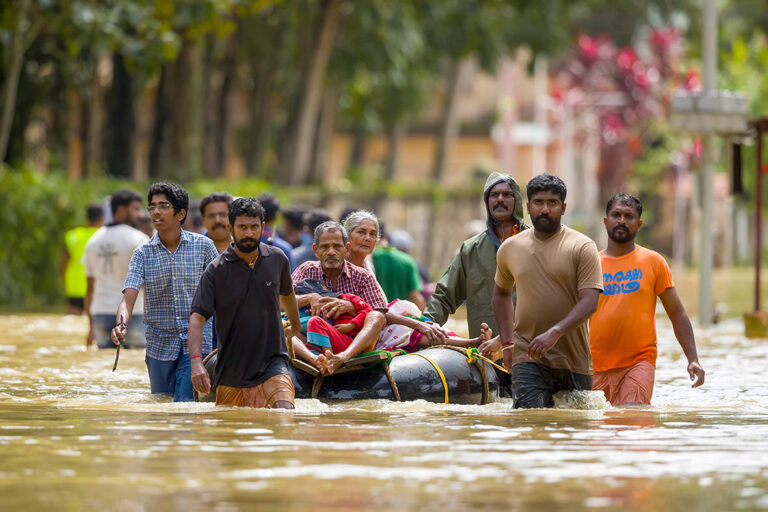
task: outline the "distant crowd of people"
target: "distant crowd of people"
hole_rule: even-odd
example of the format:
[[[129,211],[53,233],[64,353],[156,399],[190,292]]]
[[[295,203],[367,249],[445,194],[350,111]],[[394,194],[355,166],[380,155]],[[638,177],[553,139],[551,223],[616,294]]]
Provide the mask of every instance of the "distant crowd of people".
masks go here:
[[[410,352],[437,345],[477,347],[482,355],[503,363],[511,372],[508,391],[518,408],[552,407],[554,394],[563,390],[602,390],[613,405],[651,404],[657,349],[654,309],[659,296],[689,363],[687,369],[695,387],[703,384],[705,372],[698,361],[692,327],[676,292],[668,266],[662,256],[633,242],[641,225],[642,203],[634,196],[619,193],[608,202],[604,221],[610,242],[602,253],[590,238],[560,223],[566,208],[566,185],[550,173],[536,176],[526,186],[527,203],[517,182],[509,175],[492,172],[484,186],[483,199],[487,215],[486,228],[462,243],[452,262],[434,287],[410,253],[414,239],[407,231],[388,231],[373,211],[345,210],[337,222],[326,210],[293,206],[281,211],[280,202],[272,194],[235,198],[224,192],[209,195],[191,209],[187,192],[177,184],[155,183],[148,190],[146,211],[139,195],[126,189],[114,192],[109,201],[108,222],[101,226],[101,206],[88,209],[89,225],[66,233],[66,255],[62,266],[71,312],[83,308],[90,318],[89,346],[145,348],[151,392],[172,395],[177,402],[193,400],[193,389],[205,394],[215,385],[217,405],[293,408],[294,397],[289,354],[315,366],[322,374],[332,374],[353,357],[370,350],[403,350]],[[442,327],[461,305],[466,305],[469,338],[462,338]],[[215,348],[217,360],[212,383],[202,361]],[[136,229],[146,224],[147,213],[152,228],[149,232]],[[524,223],[524,206],[533,226]],[[199,210],[199,222],[187,214]],[[282,230],[275,227],[282,212]]]

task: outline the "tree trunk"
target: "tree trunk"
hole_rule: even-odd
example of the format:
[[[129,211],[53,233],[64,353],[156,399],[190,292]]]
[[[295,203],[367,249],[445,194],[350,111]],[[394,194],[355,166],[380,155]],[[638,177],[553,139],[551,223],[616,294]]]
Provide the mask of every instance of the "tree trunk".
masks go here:
[[[107,128],[109,135],[107,150],[107,171],[109,175],[130,178],[132,169],[134,118],[134,104],[133,79],[126,69],[122,54],[116,53],[113,57],[113,83],[108,98],[108,119]]]
[[[330,87],[323,93],[323,103],[317,131],[312,170],[310,177],[310,183],[322,185],[326,183],[326,176],[328,171],[331,145],[334,132],[339,99],[340,95],[338,89],[334,87]]]
[[[269,70],[261,69],[260,73],[254,78],[255,85],[251,97],[252,127],[250,140],[246,150],[246,162],[248,174],[261,176],[264,163],[264,158],[269,140],[270,128],[272,120],[272,106],[270,100],[274,84],[274,73]]]
[[[314,134],[321,104],[324,77],[333,48],[339,19],[342,0],[327,0],[324,6],[322,26],[313,53],[309,71],[300,102],[296,130],[289,143],[286,163],[281,174],[284,181],[290,185],[300,185],[305,183],[309,174],[314,140]]]
[[[450,149],[454,141],[458,134],[460,126],[460,121],[458,117],[457,104],[459,94],[461,78],[465,60],[460,62],[451,62],[448,71],[448,87],[446,93],[438,136],[438,140],[432,172],[432,180],[436,183],[440,183],[444,178],[447,160]]]
[[[82,114],[83,110],[81,96],[76,87],[72,87],[68,93],[68,151],[67,165],[68,171],[68,179],[72,181],[80,180],[82,176],[83,164]]]
[[[389,149],[385,167],[385,179],[387,183],[392,182],[396,178],[399,165],[399,160],[402,144],[407,134],[407,125],[403,122],[399,122],[391,129],[390,134]]]
[[[105,100],[105,85],[109,80],[111,72],[111,57],[106,51],[98,55],[95,62],[91,80],[88,113],[86,152],[86,175],[93,178],[98,174],[102,164],[104,133],[106,115]]]
[[[215,140],[215,154],[217,169],[217,174],[220,175],[226,165],[228,153],[228,138],[232,136],[230,109],[230,97],[237,69],[237,61],[239,42],[236,32],[228,38],[227,43],[226,52],[222,66],[222,71],[223,75],[217,105],[218,122],[219,130],[214,134]]]
[[[162,169],[167,158],[166,155],[169,151],[168,143],[169,139],[169,127],[172,113],[170,109],[170,104],[167,100],[168,94],[175,77],[173,62],[162,65],[160,75],[155,94],[155,117],[151,145],[149,153],[149,164],[148,168],[150,177],[159,177]]]
[[[10,57],[10,64],[6,79],[3,85],[3,101],[2,118],[0,122],[0,162],[4,161],[6,156],[15,107],[18,84],[23,63],[23,59],[26,45],[25,38],[29,22],[29,14],[32,4],[32,0],[21,0],[18,15],[11,42]]]
[[[204,139],[203,174],[209,178],[215,176],[217,169],[216,147],[217,133],[221,129],[219,114],[217,107],[221,88],[221,71],[215,59],[216,38],[213,34],[206,36],[203,63],[203,72],[204,78],[203,85],[205,101],[204,113]]]
[[[465,61],[451,63],[448,70],[448,86],[442,112],[439,135],[431,177],[434,185],[440,184],[444,179],[447,160],[450,149],[459,132],[460,124],[456,107],[460,88],[460,83]],[[433,195],[428,224],[434,228],[428,231],[426,250],[426,261],[432,260],[434,242],[435,236],[434,229],[436,225],[438,205]]]
[[[365,127],[359,122],[354,128],[353,141],[348,164],[348,171],[357,172],[362,166],[364,162],[367,134]]]
[[[188,39],[185,44],[177,63],[180,78],[174,99],[174,111],[176,143],[174,145],[177,150],[176,157],[180,165],[178,170],[180,179],[196,179],[201,177],[203,173],[205,100],[204,91],[203,64],[203,50],[200,43]]]

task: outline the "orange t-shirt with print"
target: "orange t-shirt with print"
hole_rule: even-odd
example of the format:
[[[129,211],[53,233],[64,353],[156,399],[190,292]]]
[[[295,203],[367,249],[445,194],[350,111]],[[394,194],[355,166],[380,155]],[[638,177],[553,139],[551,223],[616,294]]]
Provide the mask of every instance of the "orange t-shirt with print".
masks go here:
[[[642,360],[648,361],[655,366],[657,351],[655,320],[656,300],[658,295],[674,285],[669,267],[660,254],[637,245],[629,254],[619,257],[608,257],[603,250],[600,254],[603,276],[604,292],[599,299],[597,310],[589,320],[590,342],[594,371],[603,371],[630,366]]]

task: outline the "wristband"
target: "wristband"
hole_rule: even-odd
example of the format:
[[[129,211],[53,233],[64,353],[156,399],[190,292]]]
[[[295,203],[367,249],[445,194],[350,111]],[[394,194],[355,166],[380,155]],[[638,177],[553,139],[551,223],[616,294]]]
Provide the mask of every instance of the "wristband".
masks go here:
[[[514,346],[514,340],[510,340],[512,341],[503,342],[502,345],[502,347]]]
[[[200,358],[202,361],[202,355],[200,354],[190,355],[190,360],[191,360],[195,358]]]

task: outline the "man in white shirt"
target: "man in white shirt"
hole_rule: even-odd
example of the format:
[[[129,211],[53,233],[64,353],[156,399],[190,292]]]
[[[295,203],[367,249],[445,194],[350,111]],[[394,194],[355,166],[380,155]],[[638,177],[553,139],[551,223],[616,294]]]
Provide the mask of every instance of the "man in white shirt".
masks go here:
[[[113,223],[100,228],[90,239],[86,245],[84,259],[87,281],[87,290],[84,307],[90,318],[90,331],[85,345],[91,346],[95,340],[98,348],[117,348],[109,336],[115,323],[115,312],[122,298],[122,291],[133,250],[150,240],[146,235],[134,227],[140,222],[143,213],[141,197],[131,190],[119,190],[112,194],[110,203],[113,215]],[[146,344],[143,320],[143,297],[140,291],[135,310],[128,325],[128,335],[124,344],[124,348],[144,348]]]

